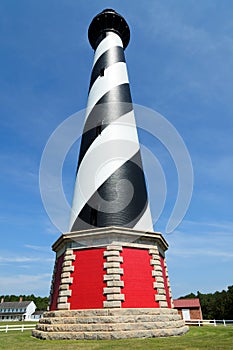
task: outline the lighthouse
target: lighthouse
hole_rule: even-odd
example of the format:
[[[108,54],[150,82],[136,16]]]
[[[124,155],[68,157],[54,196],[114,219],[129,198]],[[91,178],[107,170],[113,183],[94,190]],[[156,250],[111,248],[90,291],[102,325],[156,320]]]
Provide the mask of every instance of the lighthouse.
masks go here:
[[[188,329],[173,306],[165,255],[168,245],[161,233],[154,232],[145,179],[142,163],[124,52],[128,45],[130,38],[129,26],[123,17],[112,9],[106,9],[94,17],[89,27],[88,34],[89,42],[95,54],[91,74],[86,113],[77,167],[70,221],[69,232],[63,233],[53,245],[56,258],[51,286],[49,311],[45,313],[33,333],[36,337],[44,339],[121,339],[125,338],[167,336],[184,334]]]
[[[130,31],[125,19],[114,11],[109,9],[104,11],[95,17],[89,27],[88,35],[91,46],[95,52],[88,97],[87,110],[79,157],[72,209],[71,214],[70,231],[75,231],[97,227],[119,226],[153,231],[153,228],[140,152],[128,77],[124,51],[129,43]]]

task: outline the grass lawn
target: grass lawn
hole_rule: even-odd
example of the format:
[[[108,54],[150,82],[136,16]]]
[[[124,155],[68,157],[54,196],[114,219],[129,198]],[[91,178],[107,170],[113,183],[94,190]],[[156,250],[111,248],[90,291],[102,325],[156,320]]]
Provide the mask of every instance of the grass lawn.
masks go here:
[[[75,349],[82,350],[107,350],[111,349],[116,350],[124,349],[145,350],[149,350],[153,349],[160,350],[170,349],[175,350],[191,350],[208,349],[212,350],[233,349],[233,327],[231,326],[226,327],[222,326],[205,326],[203,327],[191,327],[189,332],[185,335],[180,337],[158,338],[138,339],[104,341],[98,340],[100,341],[73,341],[69,340],[59,341],[51,341],[41,340],[31,337],[31,331],[26,331],[22,333],[18,331],[12,331],[8,333],[0,333],[0,349],[17,350],[33,349],[34,350],[48,350],[52,349],[61,350],[71,350]]]

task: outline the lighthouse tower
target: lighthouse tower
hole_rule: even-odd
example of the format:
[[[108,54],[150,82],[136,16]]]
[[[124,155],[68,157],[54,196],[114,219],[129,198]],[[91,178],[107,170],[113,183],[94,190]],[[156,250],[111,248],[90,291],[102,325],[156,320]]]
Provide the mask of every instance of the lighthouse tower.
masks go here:
[[[89,42],[95,53],[91,75],[86,114],[78,161],[69,232],[62,234],[53,245],[56,257],[51,287],[50,304],[50,311],[46,312],[33,332],[34,336],[45,339],[105,339],[178,335],[184,334],[188,330],[173,306],[165,255],[168,245],[162,235],[153,231],[153,227],[141,157],[124,53],[130,39],[130,30],[124,18],[112,9],[106,9],[95,17],[91,22],[88,33]]]
[[[153,231],[151,216],[148,201],[137,133],[134,116],[124,52],[129,42],[130,36],[129,28],[124,18],[112,10],[105,10],[94,18],[89,28],[88,34],[90,43],[95,52],[88,97],[87,110],[80,151],[70,225],[70,231],[77,231],[97,227],[119,226]]]

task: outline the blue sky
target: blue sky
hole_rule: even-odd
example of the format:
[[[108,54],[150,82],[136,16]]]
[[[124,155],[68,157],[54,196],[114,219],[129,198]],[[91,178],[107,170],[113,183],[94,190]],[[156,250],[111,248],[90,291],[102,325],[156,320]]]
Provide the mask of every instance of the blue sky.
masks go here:
[[[210,292],[223,289],[232,284],[233,251],[232,184],[233,158],[233,117],[233,4],[231,0],[215,1],[171,0],[159,1],[116,1],[62,0],[54,1],[6,0],[0,2],[0,71],[0,124],[1,163],[0,180],[1,201],[0,214],[1,234],[0,257],[0,294],[25,294],[48,295],[54,259],[50,246],[59,237],[59,232],[50,221],[42,205],[39,187],[39,164],[44,147],[53,130],[65,119],[86,106],[87,96],[93,53],[87,39],[87,30],[92,18],[105,8],[112,7],[125,17],[131,28],[131,40],[126,53],[132,96],[135,103],[154,109],[167,118],[182,136],[191,156],[194,172],[194,187],[192,200],[188,211],[183,221],[173,233],[165,236],[170,246],[167,256],[170,279],[174,298],[195,291]],[[168,183],[168,193],[164,210],[154,229],[163,232],[174,203],[177,189],[177,175],[172,161],[159,145],[153,146],[148,136],[142,132],[140,136],[142,143],[150,145],[161,163]],[[63,178],[67,198],[71,200],[76,166],[77,144],[71,150],[64,165]],[[151,189],[152,208],[156,200]]]

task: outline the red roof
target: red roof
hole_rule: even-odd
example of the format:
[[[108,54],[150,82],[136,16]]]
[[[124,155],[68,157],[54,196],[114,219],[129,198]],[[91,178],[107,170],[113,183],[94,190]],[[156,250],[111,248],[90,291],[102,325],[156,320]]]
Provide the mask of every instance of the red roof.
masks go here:
[[[200,303],[199,298],[194,298],[190,299],[179,299],[173,300],[174,303],[174,307],[177,308],[185,308],[200,307]]]

